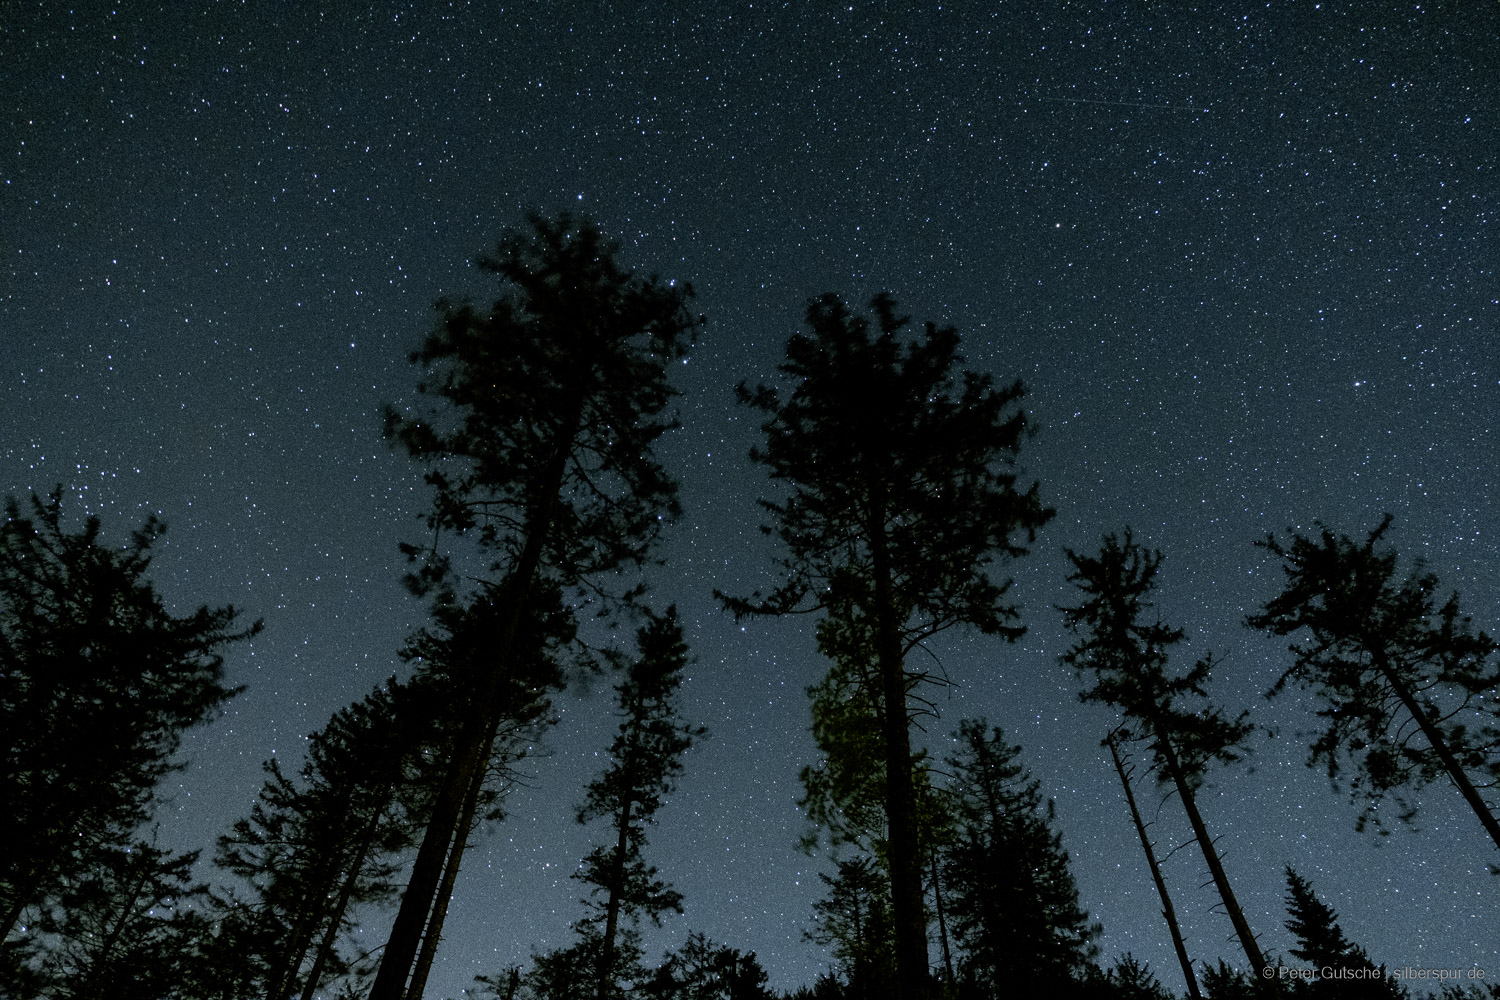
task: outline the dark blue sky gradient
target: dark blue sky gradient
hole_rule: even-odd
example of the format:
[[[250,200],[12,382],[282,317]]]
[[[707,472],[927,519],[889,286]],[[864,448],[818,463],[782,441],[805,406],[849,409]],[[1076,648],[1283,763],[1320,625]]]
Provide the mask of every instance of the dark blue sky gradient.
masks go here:
[[[805,690],[822,672],[807,621],[732,623],[709,595],[767,584],[771,551],[755,529],[767,481],[745,458],[758,424],[732,402],[736,382],[769,380],[809,295],[894,293],[915,317],[957,324],[972,367],[1027,382],[1038,433],[1024,462],[1059,515],[1015,573],[1030,633],[1014,647],[956,634],[934,649],[956,683],[928,740],[938,752],[961,717],[985,714],[1017,740],[1056,806],[1085,905],[1103,924],[1105,957],[1131,950],[1180,990],[1174,958],[1116,780],[1098,746],[1110,715],[1077,705],[1056,605],[1068,601],[1063,546],[1085,549],[1126,524],[1164,552],[1162,615],[1225,658],[1214,694],[1279,733],[1258,742],[1252,764],[1215,773],[1201,803],[1262,946],[1285,953],[1282,866],[1297,866],[1379,962],[1500,969],[1500,886],[1482,828],[1447,786],[1426,790],[1419,834],[1355,836],[1352,809],[1303,765],[1307,704],[1260,699],[1288,657],[1238,624],[1280,579],[1251,543],[1268,532],[1322,521],[1355,535],[1394,513],[1393,542],[1424,559],[1492,632],[1500,599],[1497,127],[1500,17],[1493,4],[1017,4],[952,7],[674,4],[188,5],[11,3],[0,21],[0,253],[0,491],[66,489],[70,517],[97,512],[117,540],[154,512],[169,522],[154,575],[175,608],[233,602],[267,630],[231,657],[232,678],[249,686],[221,721],[193,733],[162,831],[174,843],[205,847],[252,803],[266,756],[300,757],[304,735],[401,666],[394,653],[425,612],[399,585],[398,540],[419,537],[420,472],[381,442],[379,408],[414,395],[407,355],[430,325],[434,298],[493,293],[471,262],[528,209],[585,211],[621,241],[624,262],[693,283],[709,322],[680,376],[683,422],[664,450],[683,480],[687,517],[669,533],[655,591],[682,608],[696,661],[683,708],[711,730],[651,838],[651,858],[685,895],[687,914],[649,937],[653,955],[695,929],[759,955],[779,987],[810,981],[827,957],[802,937],[827,859],[799,856],[798,769],[813,760]],[[571,819],[612,727],[603,686],[570,696],[506,823],[481,837],[458,891],[430,996],[456,996],[472,978],[566,941],[581,887],[566,878],[598,834]],[[1165,867],[1196,959],[1241,961],[1193,852],[1182,850]],[[1188,835],[1174,801],[1155,828],[1164,851]]]

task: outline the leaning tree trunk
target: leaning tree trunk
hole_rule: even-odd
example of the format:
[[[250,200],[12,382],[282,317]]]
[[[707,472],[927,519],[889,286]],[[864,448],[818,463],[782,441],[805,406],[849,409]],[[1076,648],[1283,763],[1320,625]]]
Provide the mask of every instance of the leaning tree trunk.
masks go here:
[[[1212,841],[1196,805],[1195,797],[1170,741],[1157,730],[1155,737],[1170,777],[1174,783],[1217,890],[1251,966],[1251,977],[1258,977],[1268,966],[1233,892]],[[1257,982],[1267,996],[1280,998],[1281,991],[1276,979],[1256,978]]]
[[[625,865],[628,850],[632,801],[628,796],[623,804],[617,823],[617,843],[614,862],[615,870],[607,901],[605,929],[601,943],[598,967],[597,1000],[609,1000],[613,992],[613,972],[615,961],[615,947],[621,904],[620,894],[623,888]]]
[[[450,900],[474,824],[474,818],[488,771],[488,761],[496,733],[492,730],[485,749],[486,766],[479,770],[469,790],[458,825],[458,831],[452,843],[432,914],[429,920],[407,994],[408,1000],[421,1000],[440,940]]]
[[[526,598],[540,564],[544,540],[552,526],[569,452],[581,418],[581,400],[568,423],[559,431],[557,448],[545,471],[536,506],[527,515],[524,547],[504,588],[505,617],[493,644],[497,660],[489,671],[484,688],[461,733],[415,861],[370,994],[370,1000],[403,1000],[419,944],[434,904],[444,866],[466,796],[477,773],[486,766],[488,734],[493,730],[514,642],[526,604]]]
[[[936,848],[931,851],[931,872],[935,903],[935,913],[937,917],[946,984],[950,992],[954,986],[954,973],[943,897],[939,877],[939,867]]]
[[[340,892],[317,950],[313,964],[304,981],[301,1000],[312,1000],[333,953],[344,918],[358,884],[362,870],[372,848],[386,807],[390,799],[388,794],[372,810],[364,828],[340,888]]]
[[[1180,963],[1190,997],[1194,1000],[1203,1000],[1165,882],[1137,806],[1129,778],[1121,760],[1117,747],[1116,734],[1112,731],[1107,740],[1116,771],[1120,778],[1131,814],[1156,887],[1162,903],[1162,914],[1168,925],[1177,957]]]
[[[1441,732],[1419,704],[1413,691],[1390,665],[1389,659],[1383,651],[1373,654],[1374,664],[1390,685],[1418,725],[1443,764],[1448,774],[1497,846],[1500,847],[1500,823],[1479,794],[1470,778],[1454,756]]]

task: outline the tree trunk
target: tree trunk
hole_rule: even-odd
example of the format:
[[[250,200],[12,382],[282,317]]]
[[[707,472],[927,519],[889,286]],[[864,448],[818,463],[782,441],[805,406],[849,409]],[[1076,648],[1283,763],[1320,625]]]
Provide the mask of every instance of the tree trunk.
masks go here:
[[[614,883],[610,888],[606,911],[606,924],[601,946],[598,968],[597,1000],[609,1000],[612,991],[614,954],[620,908],[620,895],[623,885],[632,801],[627,797],[617,822],[618,832],[615,862]]]
[[[341,886],[338,899],[330,914],[330,920],[318,947],[313,964],[304,982],[300,1000],[312,1000],[336,943],[343,919],[358,883],[361,871],[372,847],[379,825],[389,801],[388,795],[373,811],[363,830],[355,853]]]
[[[302,879],[303,892],[294,929],[288,936],[277,967],[267,978],[267,1000],[284,1000],[294,988],[301,966],[313,944],[317,931],[315,912],[320,908],[316,903],[319,892],[333,874],[335,848],[324,855],[314,872]],[[334,813],[342,817],[347,814],[351,790],[346,788],[340,792]]]
[[[476,705],[464,727],[430,819],[370,993],[370,1000],[404,1000],[408,979],[438,889],[443,867],[469,787],[485,764],[487,734],[493,729],[513,644],[526,604],[525,600],[540,563],[544,539],[551,528],[569,454],[581,415],[581,399],[567,424],[559,430],[558,444],[537,495],[539,503],[528,513],[524,547],[502,592],[508,606],[494,643],[495,661]]]
[[[1384,652],[1373,653],[1374,664],[1394,690],[1418,725],[1443,764],[1449,775],[1496,845],[1500,848],[1500,823],[1479,794],[1466,772],[1459,764],[1437,727],[1418,704],[1412,690],[1394,670]]]
[[[886,710],[883,722],[886,756],[886,809],[889,835],[893,917],[898,1000],[928,1000],[930,994],[925,913],[911,767],[909,721],[906,706],[906,679],[887,548],[884,503],[877,486],[873,488],[868,530],[875,590],[874,617],[876,652]]]
[[[945,981],[950,991],[954,984],[954,974],[944,906],[939,877],[939,868],[936,850],[932,850],[931,857],[932,880],[944,967]]]
[[[458,832],[452,843],[431,916],[429,920],[407,994],[408,1000],[421,1000],[436,953],[451,896],[474,823],[474,818],[488,771],[488,759],[492,750],[495,734],[493,729],[486,744],[485,754],[486,766],[478,771],[467,795],[458,826]]]
[[[1177,789],[1195,836],[1209,868],[1212,878],[1251,966],[1250,974],[1267,996],[1279,998],[1282,994],[1276,978],[1261,978],[1262,973],[1268,966],[1233,892],[1208,832],[1196,805],[1195,796],[1187,781],[1172,744],[1160,732],[1156,732],[1155,737],[1170,776]]]
[[[1168,925],[1177,957],[1180,963],[1190,997],[1194,1000],[1202,1000],[1194,970],[1188,954],[1167,888],[1136,803],[1129,778],[1122,763],[1117,747],[1116,734],[1112,732],[1107,739],[1114,765],[1122,783],[1132,817],[1156,887],[1162,903],[1162,914]]]

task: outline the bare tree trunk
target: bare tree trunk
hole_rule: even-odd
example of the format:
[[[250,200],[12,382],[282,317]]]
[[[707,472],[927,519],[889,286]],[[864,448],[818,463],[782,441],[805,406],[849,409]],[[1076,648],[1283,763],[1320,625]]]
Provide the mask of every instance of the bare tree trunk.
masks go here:
[[[495,728],[503,684],[509,671],[512,648],[526,604],[526,599],[540,563],[544,539],[550,530],[569,455],[581,416],[581,401],[568,422],[558,433],[556,449],[537,494],[540,503],[527,516],[525,543],[513,571],[502,589],[506,616],[493,645],[495,660],[480,696],[465,725],[438,796],[387,943],[369,1000],[403,1000],[412,966],[437,893],[449,847],[457,831],[463,804],[475,776],[485,768],[490,734]]]
[[[874,486],[868,527],[875,597],[874,615],[876,652],[885,707],[883,726],[885,742],[886,792],[897,981],[895,995],[898,1000],[927,1000],[930,996],[926,922],[912,778],[909,722],[906,706],[907,687],[887,547],[884,502]]]
[[[458,826],[458,834],[452,843],[433,909],[424,936],[407,994],[408,1000],[421,1000],[440,940],[450,900],[474,824],[474,818],[488,771],[487,766],[479,770],[466,798]],[[492,730],[485,752],[486,766],[492,749],[495,734]]]
[[[931,852],[931,865],[936,914],[938,922],[946,985],[951,989],[954,984],[954,974],[948,933],[946,923],[945,910],[939,876],[939,868],[936,849]]]
[[[1418,703],[1412,690],[1392,668],[1386,655],[1381,651],[1373,656],[1375,665],[1391,686],[1418,725],[1443,764],[1450,777],[1495,843],[1500,848],[1500,823],[1479,794],[1466,772],[1458,763],[1441,732]]]
[[[1203,1000],[1165,882],[1137,806],[1130,781],[1118,751],[1116,733],[1112,732],[1106,740],[1117,772],[1121,780],[1132,817],[1155,884],[1162,903],[1162,914],[1168,925],[1177,957],[1180,963],[1190,997],[1194,1000]]]
[[[1251,966],[1250,974],[1266,995],[1279,998],[1282,994],[1276,978],[1261,978],[1262,970],[1268,968],[1264,957],[1233,892],[1208,832],[1196,805],[1194,793],[1190,787],[1175,751],[1168,739],[1156,731],[1155,739],[1161,750],[1163,760],[1178,792],[1192,828],[1224,906]]]

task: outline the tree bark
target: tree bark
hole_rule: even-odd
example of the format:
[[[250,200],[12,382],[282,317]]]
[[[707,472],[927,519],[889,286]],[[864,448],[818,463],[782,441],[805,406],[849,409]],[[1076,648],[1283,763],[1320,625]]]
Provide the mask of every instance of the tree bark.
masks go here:
[[[930,996],[926,924],[912,778],[909,720],[906,708],[906,682],[887,546],[883,498],[877,485],[872,490],[868,531],[875,591],[874,610],[876,653],[886,709],[883,722],[886,757],[886,806],[890,852],[893,917],[898,1000],[927,1000]]]
[[[1122,783],[1130,811],[1157,890],[1162,903],[1162,914],[1168,925],[1176,954],[1182,970],[1190,997],[1194,1000],[1203,1000],[1165,882],[1137,806],[1129,778],[1125,770],[1117,749],[1116,734],[1112,732],[1107,739],[1114,765]]]
[[[474,823],[474,818],[488,771],[488,760],[493,747],[495,732],[492,728],[486,743],[484,755],[486,766],[479,769],[471,785],[458,823],[457,834],[452,842],[442,878],[407,993],[408,1000],[421,1000],[436,953],[451,896]]]
[[[1373,655],[1374,664],[1385,678],[1415,720],[1457,787],[1497,846],[1500,847],[1500,823],[1489,809],[1465,771],[1459,764],[1437,727],[1418,704],[1414,693],[1392,667],[1384,651],[1375,651]]]
[[[1276,998],[1282,995],[1276,978],[1261,978],[1262,971],[1268,967],[1263,955],[1233,892],[1208,832],[1196,805],[1195,797],[1170,741],[1158,731],[1154,734],[1169,774],[1177,789],[1195,836],[1209,868],[1212,878],[1251,966],[1250,974],[1265,995]]]
[[[525,608],[525,600],[540,563],[543,544],[554,518],[569,453],[581,418],[581,400],[558,435],[556,449],[537,495],[539,502],[527,517],[525,544],[502,593],[508,606],[494,646],[497,655],[481,696],[464,729],[438,796],[387,943],[369,1000],[403,1000],[412,966],[435,899],[445,861],[466,796],[477,771],[485,766],[487,735],[495,724],[502,687],[510,666],[511,649]]]

